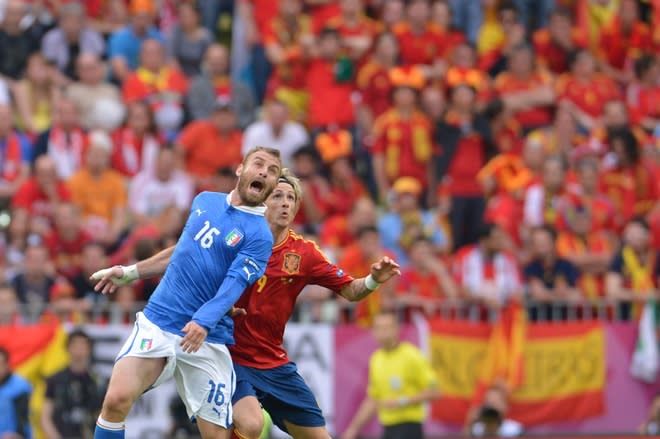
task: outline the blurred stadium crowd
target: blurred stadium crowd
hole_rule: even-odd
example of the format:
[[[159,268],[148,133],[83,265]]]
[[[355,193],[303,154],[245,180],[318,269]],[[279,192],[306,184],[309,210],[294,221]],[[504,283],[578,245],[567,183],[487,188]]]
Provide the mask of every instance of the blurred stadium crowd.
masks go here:
[[[633,319],[645,301],[655,296],[660,272],[660,35],[660,0],[357,0],[0,0],[0,325],[37,322],[47,314],[72,323],[129,322],[156,285],[143,280],[108,298],[94,293],[88,276],[102,267],[141,260],[176,242],[193,196],[201,190],[231,191],[243,152],[257,145],[281,148],[284,164],[303,180],[304,196],[295,226],[347,272],[362,277],[382,254],[391,255],[404,266],[402,276],[354,308],[322,289],[307,287],[297,316],[298,320],[367,323],[380,309],[391,306],[432,316],[481,318],[512,301],[526,301],[531,319]]]
[[[33,1],[0,1],[0,126],[1,268],[5,282],[0,290],[1,322],[35,321],[45,310],[75,323],[128,320],[155,287],[146,281],[108,298],[94,294],[87,277],[100,267],[142,259],[175,241],[192,198],[199,190],[230,190],[243,152],[256,144],[281,148],[285,164],[304,180],[304,199],[295,223],[346,270],[358,276],[367,274],[370,263],[383,252],[393,255],[405,267],[401,280],[353,309],[321,290],[308,290],[300,317],[305,320],[366,322],[381,306],[399,305],[405,308],[455,315],[465,303],[499,307],[514,297],[536,302],[533,319],[595,316],[626,319],[635,313],[634,303],[653,296],[660,263],[655,251],[660,241],[659,167],[660,67],[657,57],[660,33],[653,25],[660,3],[631,0],[479,0],[203,1],[139,0]]]

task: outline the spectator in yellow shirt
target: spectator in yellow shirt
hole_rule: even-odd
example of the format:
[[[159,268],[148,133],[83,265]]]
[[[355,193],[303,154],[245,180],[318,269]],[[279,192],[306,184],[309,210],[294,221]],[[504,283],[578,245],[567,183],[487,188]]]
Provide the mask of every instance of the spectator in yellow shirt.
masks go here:
[[[420,439],[424,437],[422,424],[425,418],[424,403],[440,397],[436,376],[429,362],[418,348],[410,343],[401,341],[399,335],[399,323],[395,313],[387,312],[375,316],[373,322],[373,333],[380,346],[371,356],[369,366],[369,380],[367,394],[359,409],[342,436],[342,439],[355,439],[361,429],[377,411],[379,420],[384,428],[383,439]]]

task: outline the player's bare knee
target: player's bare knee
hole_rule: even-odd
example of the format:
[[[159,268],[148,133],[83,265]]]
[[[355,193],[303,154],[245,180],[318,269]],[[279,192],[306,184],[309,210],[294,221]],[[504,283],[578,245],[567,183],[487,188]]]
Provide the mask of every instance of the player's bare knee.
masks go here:
[[[259,410],[259,412],[252,415],[253,416],[242,418],[239,424],[238,421],[235,425],[235,430],[239,438],[246,439],[258,439],[261,435],[264,425],[264,419],[262,414]]]
[[[108,390],[103,403],[103,413],[115,417],[120,417],[123,419],[127,416],[134,402],[134,398],[133,394],[125,389],[111,389]]]

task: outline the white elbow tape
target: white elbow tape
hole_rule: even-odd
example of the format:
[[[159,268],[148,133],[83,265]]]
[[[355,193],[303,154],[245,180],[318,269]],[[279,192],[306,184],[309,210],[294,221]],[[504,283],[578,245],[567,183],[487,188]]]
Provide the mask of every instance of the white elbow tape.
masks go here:
[[[377,289],[381,284],[376,281],[375,280],[371,274],[369,274],[365,279],[365,286],[368,290],[373,291]]]

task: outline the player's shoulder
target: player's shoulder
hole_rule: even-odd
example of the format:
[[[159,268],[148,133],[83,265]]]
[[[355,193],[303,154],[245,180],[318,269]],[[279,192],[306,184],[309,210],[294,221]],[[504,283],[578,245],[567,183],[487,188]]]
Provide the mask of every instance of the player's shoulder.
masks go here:
[[[215,202],[226,201],[227,194],[218,192],[206,191],[202,191],[195,196],[192,203],[199,202]]]

